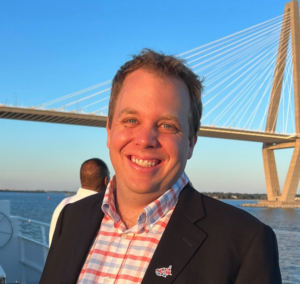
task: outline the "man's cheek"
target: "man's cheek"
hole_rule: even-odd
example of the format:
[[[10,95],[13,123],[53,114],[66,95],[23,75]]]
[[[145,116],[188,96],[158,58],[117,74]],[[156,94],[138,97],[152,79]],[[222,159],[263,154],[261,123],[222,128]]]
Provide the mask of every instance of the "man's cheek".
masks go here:
[[[124,128],[123,130],[118,132],[115,137],[114,139],[117,144],[126,144],[131,142],[134,138],[134,131],[132,129]]]

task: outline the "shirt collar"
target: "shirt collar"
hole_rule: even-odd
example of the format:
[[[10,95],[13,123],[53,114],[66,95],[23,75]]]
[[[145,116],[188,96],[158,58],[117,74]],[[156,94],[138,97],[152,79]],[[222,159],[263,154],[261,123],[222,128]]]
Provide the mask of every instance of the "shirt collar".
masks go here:
[[[78,188],[80,189],[78,190],[76,195],[81,196],[88,196],[98,193],[98,192],[91,190],[82,188]]]
[[[138,218],[137,223],[134,227],[130,228],[132,232],[139,233],[145,230],[146,232],[150,230],[160,218],[161,218],[177,203],[178,197],[181,191],[189,181],[187,175],[183,172],[181,176],[173,185],[173,186],[157,199],[152,202],[145,207],[143,211]],[[102,207],[103,212],[113,220],[115,227],[120,221],[120,217],[116,210],[115,201],[114,189],[112,187],[112,182],[110,182],[106,190],[103,202]]]

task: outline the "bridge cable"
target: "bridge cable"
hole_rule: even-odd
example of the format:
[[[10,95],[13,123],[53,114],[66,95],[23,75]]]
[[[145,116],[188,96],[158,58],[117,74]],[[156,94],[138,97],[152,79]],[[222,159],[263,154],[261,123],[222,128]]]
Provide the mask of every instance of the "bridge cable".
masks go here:
[[[70,94],[63,97],[61,97],[38,106],[36,107],[45,107],[47,106],[61,101],[78,95],[83,93],[108,84],[112,82],[113,81],[109,80],[104,82],[103,82],[93,86],[87,88]]]
[[[234,47],[233,49],[234,49],[253,40],[261,37],[271,32],[280,30],[281,24],[282,23],[279,23],[274,26],[276,27],[271,27],[258,32],[250,35],[246,37],[233,42],[229,44],[211,52],[195,59],[188,61],[188,64],[190,64],[212,54],[217,53],[222,50],[230,46],[235,45],[240,42],[243,42],[239,45]],[[207,49],[196,54],[196,55],[212,49],[216,47],[212,47],[209,49]],[[253,38],[250,38],[254,36],[254,35],[258,35]],[[244,42],[245,39],[249,39],[249,40]],[[223,44],[220,44],[217,46],[221,45]]]
[[[198,47],[188,51],[182,53],[177,56],[180,57],[181,57],[187,54],[209,45],[216,43],[223,40],[234,36],[242,33],[248,30],[250,30],[256,27],[258,27],[275,20],[279,18],[283,18],[283,15],[281,15],[264,22],[251,27],[238,32],[222,38],[218,40],[212,42]]]

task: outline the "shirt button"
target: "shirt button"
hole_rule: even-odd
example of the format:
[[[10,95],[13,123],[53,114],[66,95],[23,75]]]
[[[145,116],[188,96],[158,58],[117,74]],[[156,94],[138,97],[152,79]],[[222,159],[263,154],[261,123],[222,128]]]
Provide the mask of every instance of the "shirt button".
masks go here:
[[[104,283],[109,283],[110,279],[111,281],[110,277],[105,277],[104,279]]]
[[[126,239],[127,238],[127,234],[123,234],[122,237],[122,239]]]

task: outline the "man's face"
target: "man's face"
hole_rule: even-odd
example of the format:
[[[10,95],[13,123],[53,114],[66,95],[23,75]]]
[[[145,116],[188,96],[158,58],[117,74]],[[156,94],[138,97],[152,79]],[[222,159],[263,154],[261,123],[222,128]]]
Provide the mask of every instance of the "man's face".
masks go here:
[[[190,100],[187,85],[180,79],[169,77],[159,77],[142,69],[138,69],[126,77],[117,100],[111,128],[107,128],[108,137],[107,144],[110,152],[110,156],[116,175],[117,188],[125,193],[129,191],[140,194],[151,194],[158,197],[171,187],[181,175],[184,170],[187,161],[192,155],[193,149],[197,139],[196,135],[189,140],[189,120]]]

